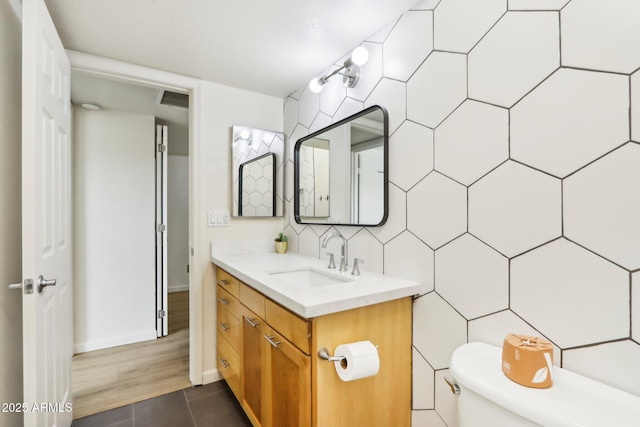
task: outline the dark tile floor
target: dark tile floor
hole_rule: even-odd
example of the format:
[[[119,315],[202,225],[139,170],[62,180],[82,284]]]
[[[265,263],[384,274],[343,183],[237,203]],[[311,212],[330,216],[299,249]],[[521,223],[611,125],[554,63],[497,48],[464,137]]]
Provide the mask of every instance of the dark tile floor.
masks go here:
[[[193,387],[94,415],[74,420],[72,427],[140,427],[144,426],[167,427],[251,427],[251,423],[247,418],[237,400],[224,381],[219,381],[207,385]]]

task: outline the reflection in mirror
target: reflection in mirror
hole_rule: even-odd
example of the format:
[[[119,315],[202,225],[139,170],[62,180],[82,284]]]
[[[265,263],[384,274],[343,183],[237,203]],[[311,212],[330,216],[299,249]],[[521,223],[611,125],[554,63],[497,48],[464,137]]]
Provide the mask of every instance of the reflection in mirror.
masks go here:
[[[381,107],[374,106],[299,140],[296,144],[294,152],[294,202],[295,218],[298,223],[360,225],[381,225],[386,221],[388,209],[388,166],[387,112]]]
[[[314,217],[329,217],[329,141],[325,139],[316,138],[308,140],[306,144],[300,148],[300,152],[301,168],[300,172],[301,182],[299,193],[300,197],[300,215]]]
[[[265,217],[282,216],[284,204],[283,193],[283,183],[284,167],[283,163],[284,147],[284,137],[283,133],[250,128],[245,126],[232,126],[232,187],[233,200],[232,215],[236,217]]]
[[[275,183],[275,155],[272,153],[268,153],[261,156],[241,164],[239,168],[239,189],[238,216],[275,216],[276,192]]]

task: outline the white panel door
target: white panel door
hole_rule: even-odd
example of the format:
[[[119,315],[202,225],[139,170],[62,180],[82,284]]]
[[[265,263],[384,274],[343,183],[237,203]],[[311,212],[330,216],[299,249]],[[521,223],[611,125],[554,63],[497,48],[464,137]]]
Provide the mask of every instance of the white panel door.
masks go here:
[[[382,219],[384,215],[384,208],[383,204],[384,196],[384,150],[382,145],[355,153],[358,159],[358,186],[357,190],[358,196],[358,204],[357,208],[358,214],[357,222],[364,224],[378,224]]]
[[[156,220],[157,225],[156,232],[156,281],[157,335],[159,337],[168,335],[168,244],[167,221],[168,154],[168,126],[156,125]]]
[[[330,202],[329,197],[330,193],[329,182],[329,149],[319,148],[313,148],[314,156],[314,172],[315,194],[315,217],[329,217],[330,213]]]
[[[43,0],[23,0],[22,186],[22,211],[23,281],[33,280],[33,294],[23,293],[24,401],[28,405],[23,421],[26,427],[55,426],[70,426],[72,421],[71,402],[71,362],[73,343],[72,304],[71,159],[70,64]],[[49,281],[46,287],[39,286],[39,277]]]

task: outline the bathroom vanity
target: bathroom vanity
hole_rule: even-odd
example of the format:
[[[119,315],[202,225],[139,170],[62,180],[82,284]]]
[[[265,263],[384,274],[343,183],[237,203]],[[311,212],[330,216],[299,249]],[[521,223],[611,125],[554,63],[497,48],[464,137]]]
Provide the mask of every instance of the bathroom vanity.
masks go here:
[[[214,255],[211,259],[216,266],[217,296],[217,366],[254,426],[274,427],[375,426],[411,426],[411,366],[412,296],[420,291],[417,283],[366,272],[357,277],[327,269],[324,261],[291,254],[262,253],[258,254]],[[321,348],[326,348],[331,356],[338,345],[367,340],[377,345],[380,367],[376,375],[348,382],[340,380],[333,362],[325,360],[318,355]]]

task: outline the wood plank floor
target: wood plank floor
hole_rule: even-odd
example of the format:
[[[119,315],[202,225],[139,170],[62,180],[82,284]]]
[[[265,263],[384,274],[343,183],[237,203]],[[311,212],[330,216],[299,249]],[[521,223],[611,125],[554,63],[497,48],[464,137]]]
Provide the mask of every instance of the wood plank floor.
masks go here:
[[[74,355],[72,362],[73,400],[74,419],[80,418],[186,388],[191,386],[189,379],[189,342],[188,291],[169,293],[169,335],[160,339]]]

